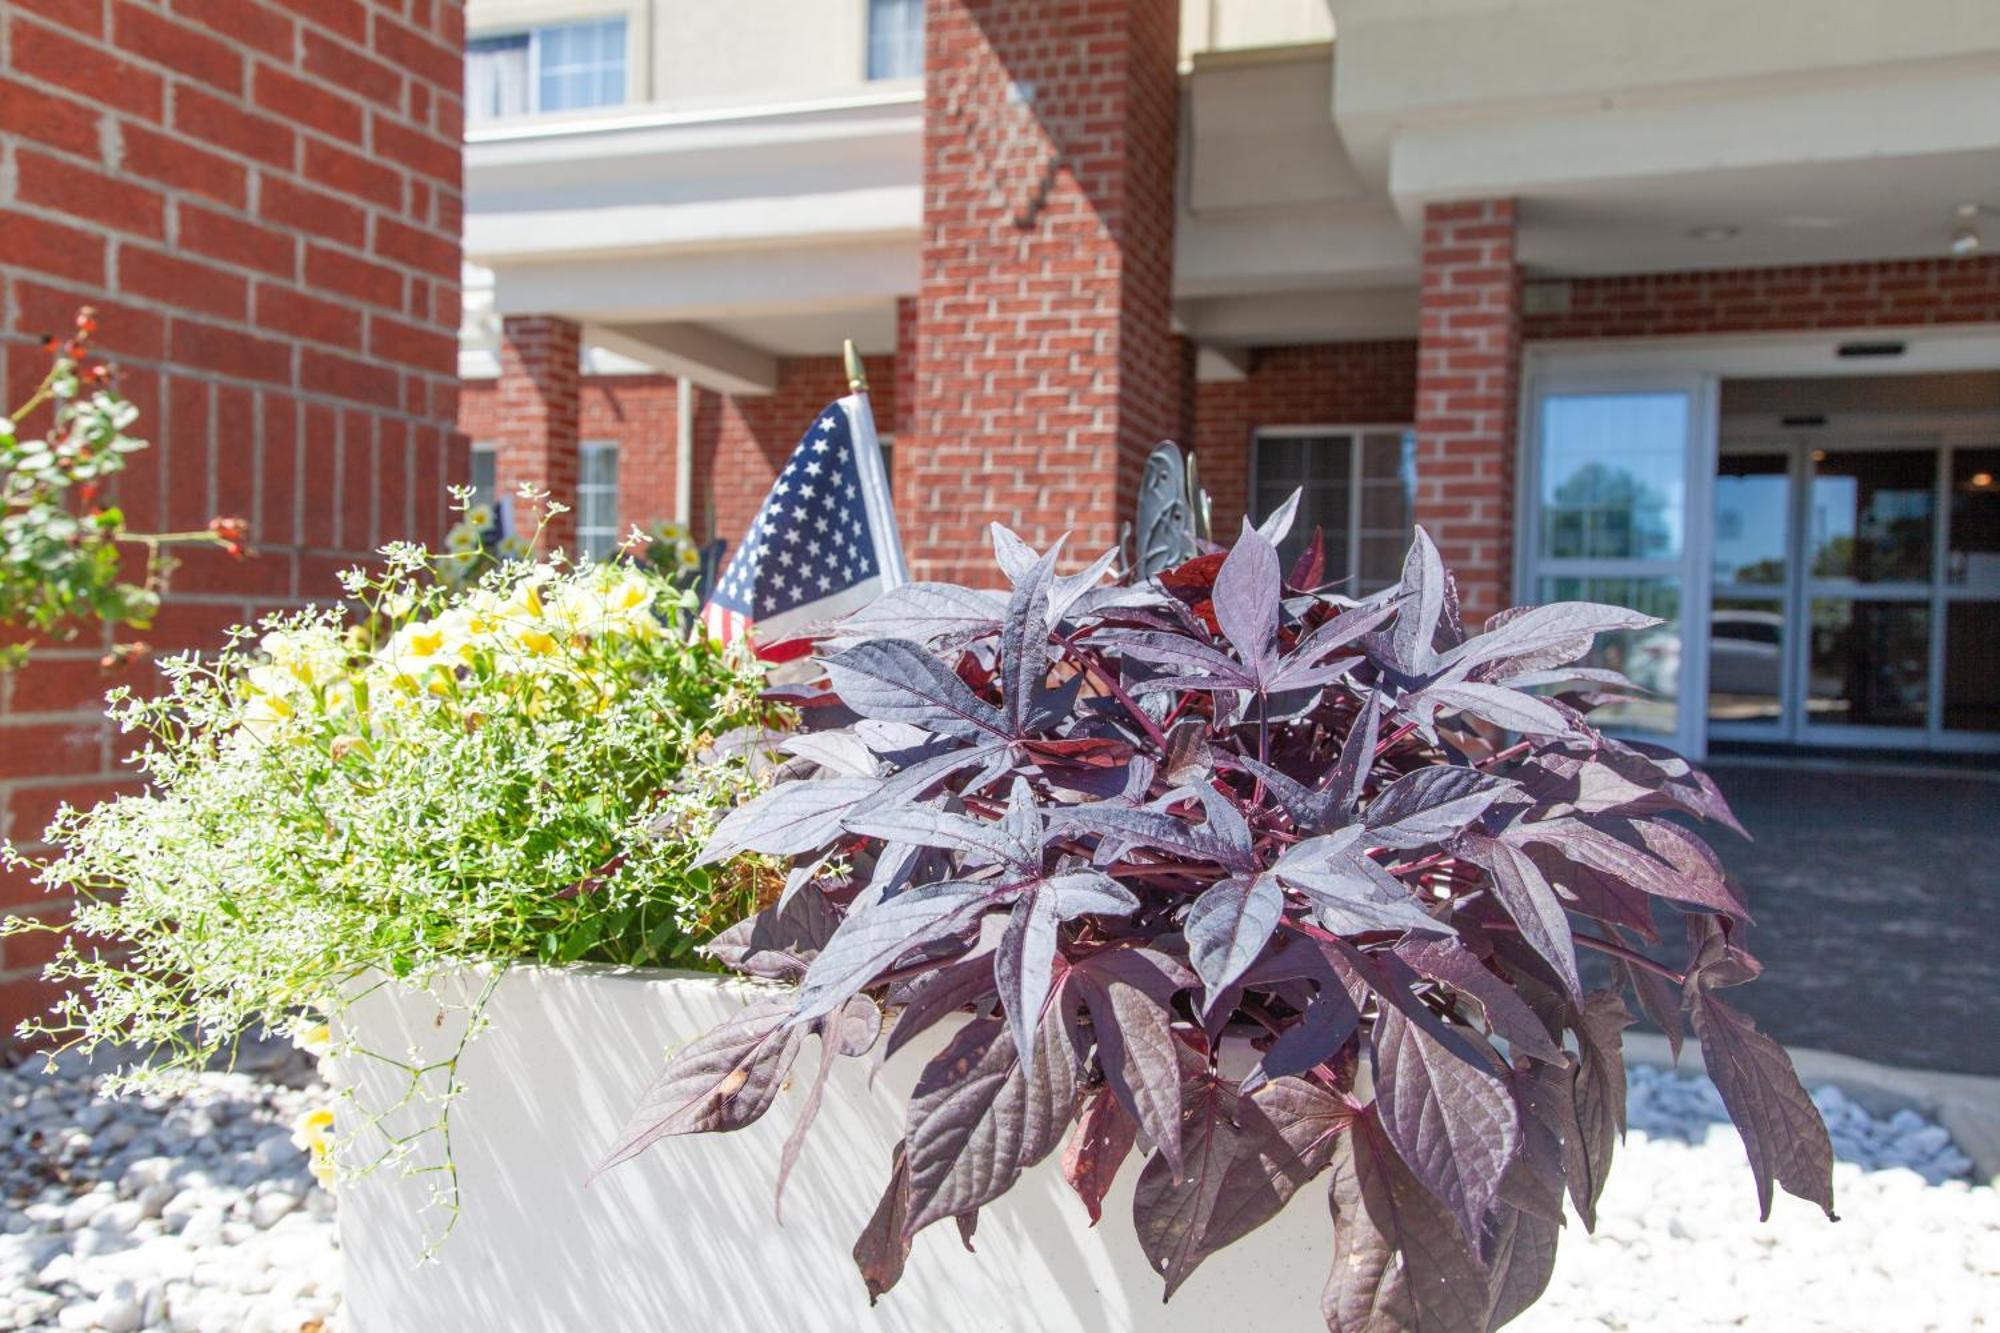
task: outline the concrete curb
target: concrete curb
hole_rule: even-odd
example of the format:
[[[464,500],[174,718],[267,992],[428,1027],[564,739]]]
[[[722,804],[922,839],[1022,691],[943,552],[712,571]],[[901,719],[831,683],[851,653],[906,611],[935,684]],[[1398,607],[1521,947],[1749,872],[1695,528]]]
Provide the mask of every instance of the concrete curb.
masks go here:
[[[2000,1187],[2000,1078],[1935,1072],[1882,1065],[1827,1051],[1787,1047],[1802,1082],[1810,1089],[1831,1083],[1875,1116],[1885,1116],[1910,1108],[1941,1124],[1972,1163],[1975,1182]],[[1654,1033],[1626,1032],[1622,1049],[1627,1063],[1666,1069],[1676,1067],[1666,1037]],[[1691,1040],[1684,1043],[1678,1068],[1684,1073],[1704,1070],[1698,1044]]]

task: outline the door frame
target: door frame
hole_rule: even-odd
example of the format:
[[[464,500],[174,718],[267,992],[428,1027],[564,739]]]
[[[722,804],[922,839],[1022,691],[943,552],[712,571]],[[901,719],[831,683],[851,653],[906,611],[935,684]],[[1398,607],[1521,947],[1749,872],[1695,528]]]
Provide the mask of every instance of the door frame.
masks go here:
[[[1671,369],[1631,370],[1596,368],[1584,372],[1544,371],[1524,378],[1524,448],[1518,450],[1514,570],[1517,603],[1537,601],[1539,580],[1546,577],[1678,578],[1681,640],[1675,732],[1633,732],[1635,738],[1668,743],[1690,758],[1702,758],[1706,747],[1705,709],[1708,667],[1706,653],[1689,652],[1689,643],[1707,641],[1709,580],[1701,563],[1710,547],[1706,532],[1712,521],[1712,487],[1715,470],[1718,379],[1712,373]],[[1542,403],[1551,396],[1680,393],[1688,398],[1680,554],[1661,559],[1543,558],[1539,553],[1539,447]]]
[[[1713,489],[1721,424],[1718,386],[1724,378],[1844,378],[1960,371],[2000,371],[2000,324],[1972,324],[1948,327],[1863,328],[1766,335],[1540,341],[1523,346],[1516,429],[1512,575],[1516,603],[1532,600],[1537,572],[1540,401],[1551,392],[1604,392],[1705,384],[1705,403],[1697,398],[1698,419],[1690,421],[1689,463],[1702,474],[1689,479],[1684,530],[1680,725],[1672,743],[1691,759],[1705,758],[1709,731],[1707,716],[1708,650],[1713,589]],[[1904,351],[1891,360],[1875,356],[1841,356],[1842,346],[1900,344]],[[1931,654],[1934,664],[1943,649],[1942,629],[1932,634]],[[1797,741],[1802,750],[1823,737]],[[1982,739],[1964,748],[1989,748]],[[1934,540],[1944,541],[1941,519]]]

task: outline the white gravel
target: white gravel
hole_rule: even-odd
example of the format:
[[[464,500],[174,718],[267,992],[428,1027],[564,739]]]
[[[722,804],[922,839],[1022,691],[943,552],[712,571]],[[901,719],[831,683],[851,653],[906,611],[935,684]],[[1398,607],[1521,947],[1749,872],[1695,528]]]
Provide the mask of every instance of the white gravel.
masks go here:
[[[1635,1067],[1631,1072],[1630,1135],[1615,1161],[1594,1237],[1570,1226],[1545,1300],[1511,1327],[1535,1333],[1606,1329],[1683,1333],[1714,1329],[1888,1331],[2000,1329],[2000,1196],[1963,1179],[1971,1166],[1942,1130],[1909,1112],[1877,1120],[1831,1087],[1816,1094],[1841,1158],[1834,1177],[1841,1223],[1827,1223],[1811,1205],[1780,1195],[1771,1223],[1761,1225],[1742,1147],[1708,1081]],[[95,1101],[89,1076],[46,1076],[35,1065],[0,1076],[0,1329],[287,1331],[338,1329],[341,1274],[331,1196],[314,1186],[289,1131],[298,1112],[324,1100],[323,1091],[238,1074],[205,1076],[187,1097]]]
[[[1878,1120],[1830,1086],[1814,1093],[1835,1142],[1835,1224],[1815,1207],[1780,1192],[1769,1223],[1758,1222],[1756,1193],[1742,1145],[1709,1081],[1637,1067],[1630,1070],[1629,1135],[1614,1161],[1592,1236],[1573,1218],[1561,1241],[1554,1277],[1541,1303],[1508,1328],[1537,1333],[1608,1329],[1679,1333],[1724,1329],[1795,1333],[1827,1329],[1847,1333],[1961,1333],[2000,1325],[2000,1194],[1965,1180],[1971,1166],[1942,1129],[1909,1111]]]
[[[333,1198],[315,1185],[290,1132],[295,1117],[326,1094],[236,1073],[204,1075],[184,1096],[97,1100],[93,1077],[43,1073],[38,1061],[0,1075],[0,1330],[51,1329],[134,1333],[141,1329],[199,1330],[206,1333],[332,1329],[340,1301],[341,1267],[333,1223]]]

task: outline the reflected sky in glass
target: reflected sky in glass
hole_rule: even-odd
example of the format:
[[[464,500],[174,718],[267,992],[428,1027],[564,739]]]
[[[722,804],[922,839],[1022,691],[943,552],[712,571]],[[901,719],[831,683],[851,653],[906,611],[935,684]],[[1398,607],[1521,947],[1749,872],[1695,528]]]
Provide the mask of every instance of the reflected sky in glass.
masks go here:
[[[1789,500],[1789,460],[1784,454],[1723,456],[1715,483],[1714,576],[1718,583],[1780,584],[1785,580]]]
[[[1680,392],[1552,395],[1544,400],[1541,423],[1541,493],[1544,555],[1555,558],[1675,559],[1682,551],[1689,414],[1688,396]]]

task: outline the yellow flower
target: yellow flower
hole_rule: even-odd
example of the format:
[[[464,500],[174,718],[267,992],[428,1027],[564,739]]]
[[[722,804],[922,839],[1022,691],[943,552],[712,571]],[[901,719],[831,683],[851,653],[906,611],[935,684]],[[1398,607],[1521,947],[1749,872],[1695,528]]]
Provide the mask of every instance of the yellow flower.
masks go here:
[[[321,1188],[329,1190],[334,1188],[336,1173],[335,1165],[331,1148],[327,1146],[315,1145],[311,1150],[309,1158],[309,1171]]]
[[[316,1057],[325,1054],[332,1046],[332,1037],[329,1023],[323,1021],[304,1026],[293,1034],[294,1045]],[[330,1124],[332,1114],[330,1110],[325,1113]]]
[[[321,1106],[302,1113],[295,1119],[291,1138],[295,1147],[317,1153],[330,1147],[330,1138],[335,1118],[333,1109],[329,1106]]]
[[[557,639],[545,630],[532,626],[526,626],[518,631],[516,637],[521,646],[538,655],[553,654],[557,646]]]

